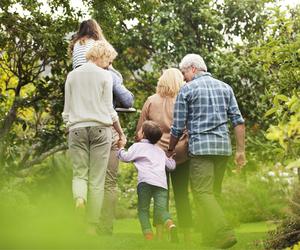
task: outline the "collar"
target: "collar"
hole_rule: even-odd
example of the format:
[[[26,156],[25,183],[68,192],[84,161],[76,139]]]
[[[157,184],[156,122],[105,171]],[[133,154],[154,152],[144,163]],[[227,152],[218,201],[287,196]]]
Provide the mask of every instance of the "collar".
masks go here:
[[[140,142],[145,143],[149,143],[151,142],[147,139],[141,139]]]
[[[207,72],[204,72],[202,71],[194,75],[193,79],[192,80],[196,79],[203,76],[211,76],[211,73]]]

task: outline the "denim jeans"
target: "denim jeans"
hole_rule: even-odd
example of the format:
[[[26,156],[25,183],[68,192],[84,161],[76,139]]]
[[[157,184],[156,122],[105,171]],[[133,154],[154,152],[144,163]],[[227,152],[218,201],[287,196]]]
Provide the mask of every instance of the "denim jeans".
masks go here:
[[[153,196],[154,202],[154,207],[153,216],[155,219],[157,224],[163,224],[169,219],[171,219],[170,215],[167,210],[168,196],[168,191],[162,187],[154,186],[144,182],[138,184],[137,190],[138,196],[138,213],[139,219],[143,233],[152,232],[152,229],[149,216],[150,204]]]
[[[87,127],[77,128],[70,130],[68,140],[70,156],[73,164],[73,179],[72,181],[73,195],[75,199],[82,198],[87,202],[87,219],[89,223],[99,223],[99,219],[104,195],[104,187],[106,171],[111,147],[112,135],[111,127],[99,126],[95,126],[91,127]]]

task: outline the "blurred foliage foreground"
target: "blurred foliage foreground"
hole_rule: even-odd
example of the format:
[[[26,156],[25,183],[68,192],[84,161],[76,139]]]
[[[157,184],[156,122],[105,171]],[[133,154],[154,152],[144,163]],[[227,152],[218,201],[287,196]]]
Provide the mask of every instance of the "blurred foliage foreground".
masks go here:
[[[300,177],[300,33],[300,6],[284,10],[275,5],[273,0],[253,1],[188,1],[176,0],[172,1],[134,0],[106,1],[84,0],[89,5],[91,14],[99,22],[107,39],[112,43],[119,53],[115,66],[123,74],[125,85],[136,95],[135,106],[139,110],[148,96],[154,93],[157,80],[163,69],[177,66],[181,58],[188,53],[198,53],[203,56],[213,76],[231,85],[235,93],[247,126],[247,155],[248,163],[242,175],[237,175],[231,163],[224,182],[224,194],[221,202],[231,223],[236,226],[244,222],[270,220],[275,221],[284,219],[283,226],[278,226],[278,233],[271,234],[266,244],[270,249],[293,246],[300,240],[298,213],[293,209],[300,204],[297,188],[293,196],[293,186]],[[17,232],[9,228],[21,229],[19,237],[36,237],[34,223],[46,225],[50,231],[40,228],[45,235],[56,230],[59,225],[51,222],[62,219],[62,224],[77,227],[72,216],[73,207],[71,195],[71,168],[65,152],[66,142],[61,116],[63,101],[64,82],[67,74],[71,69],[70,57],[67,52],[68,42],[71,33],[77,29],[82,13],[73,9],[69,0],[48,1],[50,12],[43,11],[41,1],[22,1],[6,0],[1,2],[0,11],[0,203],[1,238],[13,240]],[[136,217],[136,174],[132,165],[120,164],[118,213],[118,218]],[[120,115],[124,129],[131,144],[139,113],[126,116]],[[174,213],[174,206],[171,202],[171,212]],[[54,210],[60,213],[50,216]]]

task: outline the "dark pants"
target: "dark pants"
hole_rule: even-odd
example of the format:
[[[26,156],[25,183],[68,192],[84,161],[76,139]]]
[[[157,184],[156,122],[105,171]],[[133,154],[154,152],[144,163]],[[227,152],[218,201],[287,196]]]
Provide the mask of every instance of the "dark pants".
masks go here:
[[[172,188],[173,188],[175,204],[178,223],[179,227],[184,228],[191,228],[193,224],[191,206],[190,207],[189,192],[189,166],[190,162],[188,160],[187,162],[177,165],[175,170],[171,172],[168,173],[168,182],[169,184],[169,179],[171,176]]]
[[[192,156],[190,164],[190,177],[192,190],[200,220],[203,239],[203,242],[209,244],[233,234],[232,230],[229,226],[225,218],[223,211],[216,198],[220,195],[222,183],[228,157],[222,156]]]
[[[154,186],[144,182],[138,184],[137,190],[138,198],[138,214],[143,233],[152,232],[152,229],[149,216],[150,204],[153,196],[154,202],[154,217],[157,224],[164,224],[167,220],[171,218],[167,210],[168,192],[167,190],[161,187]]]

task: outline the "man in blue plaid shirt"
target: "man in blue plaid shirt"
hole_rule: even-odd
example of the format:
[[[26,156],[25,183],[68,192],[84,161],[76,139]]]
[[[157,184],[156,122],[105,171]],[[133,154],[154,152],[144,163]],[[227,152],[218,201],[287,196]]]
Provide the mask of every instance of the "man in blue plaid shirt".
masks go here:
[[[201,228],[203,239],[203,244],[219,248],[228,248],[232,246],[237,242],[233,231],[229,226],[226,220],[223,212],[217,200],[221,192],[221,187],[226,167],[226,163],[228,158],[232,153],[229,131],[227,123],[230,119],[234,128],[236,139],[236,150],[235,161],[239,170],[243,167],[246,161],[245,156],[245,131],[244,120],[239,110],[237,102],[232,89],[230,86],[214,78],[207,72],[207,68],[205,63],[201,56],[196,54],[188,54],[182,60],[179,66],[187,83],[182,87],[177,97],[174,109],[174,115],[168,154],[172,153],[177,143],[185,128],[187,128],[189,136],[189,153],[191,158],[190,165],[190,178],[194,199],[201,219]]]

